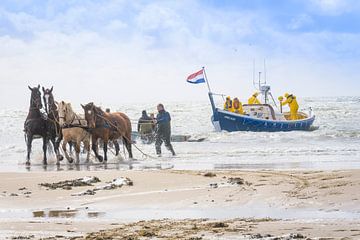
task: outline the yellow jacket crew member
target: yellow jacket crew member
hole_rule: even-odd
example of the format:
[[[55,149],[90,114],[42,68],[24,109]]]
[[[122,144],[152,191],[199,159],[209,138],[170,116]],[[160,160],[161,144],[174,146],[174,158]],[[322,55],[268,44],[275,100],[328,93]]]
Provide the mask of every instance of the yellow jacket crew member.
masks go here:
[[[242,114],[243,115],[244,113],[242,104],[239,100],[238,98],[234,98],[233,103],[233,111],[231,111],[238,114]]]
[[[257,99],[259,98],[257,98],[259,94],[260,93],[256,92],[248,99],[248,104],[261,104],[261,102]]]
[[[287,104],[289,105],[290,111],[290,120],[297,120],[298,118],[297,114],[298,112],[299,106],[295,96],[291,94],[285,93],[285,95],[284,95],[286,99],[280,104],[283,105],[283,106]]]
[[[226,100],[224,104],[224,110],[226,110],[232,112],[233,112],[233,103],[229,95],[227,98],[226,96]]]

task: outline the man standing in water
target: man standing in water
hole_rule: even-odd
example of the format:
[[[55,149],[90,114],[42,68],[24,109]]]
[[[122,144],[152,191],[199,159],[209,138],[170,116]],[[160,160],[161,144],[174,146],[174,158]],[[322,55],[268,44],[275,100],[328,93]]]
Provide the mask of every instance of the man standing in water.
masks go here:
[[[158,113],[156,119],[156,133],[155,138],[156,138],[155,142],[156,152],[158,156],[161,156],[161,146],[163,142],[164,142],[167,149],[171,152],[174,157],[175,153],[172,145],[170,141],[171,135],[171,123],[170,125],[171,119],[170,114],[166,111],[165,110],[163,104],[159,103],[157,106]]]

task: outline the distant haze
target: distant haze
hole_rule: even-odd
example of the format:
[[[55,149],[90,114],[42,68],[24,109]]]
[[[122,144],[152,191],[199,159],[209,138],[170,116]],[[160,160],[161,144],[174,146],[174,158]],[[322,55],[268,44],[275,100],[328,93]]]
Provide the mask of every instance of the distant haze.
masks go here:
[[[359,95],[360,83],[358,71],[360,67],[360,1],[350,0],[267,1],[263,0],[243,1],[122,1],[57,1],[5,0],[0,2],[0,108],[26,108],[29,103],[30,92],[26,86],[39,84],[49,87],[54,86],[54,93],[57,100],[67,100],[77,105],[91,101],[114,105],[122,103],[206,100],[207,84],[193,85],[186,83],[186,76],[205,67],[213,91],[241,97],[245,101],[253,91],[253,59],[255,64],[256,79],[259,71],[263,72],[263,60],[267,63],[267,80],[274,90],[275,97],[288,91],[299,96],[326,96]]]

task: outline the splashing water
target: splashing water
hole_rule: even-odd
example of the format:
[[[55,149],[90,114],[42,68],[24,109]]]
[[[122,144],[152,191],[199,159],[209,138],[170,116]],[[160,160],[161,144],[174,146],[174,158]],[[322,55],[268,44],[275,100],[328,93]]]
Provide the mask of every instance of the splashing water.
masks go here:
[[[311,106],[316,117],[315,125],[320,129],[308,132],[288,132],[266,133],[242,132],[215,132],[210,120],[211,114],[210,102],[166,103],[166,109],[170,112],[172,119],[172,134],[190,135],[194,138],[207,138],[204,142],[191,142],[174,143],[174,147],[177,153],[177,157],[172,158],[163,146],[164,157],[143,159],[141,154],[134,149],[136,161],[127,161],[121,160],[132,168],[165,168],[188,169],[241,168],[296,169],[343,169],[360,168],[360,97],[339,97],[335,98],[307,98],[300,102],[301,108],[307,109]],[[0,110],[0,164],[3,169],[8,170],[23,171],[24,167],[26,148],[23,131],[23,125],[27,112],[16,110]],[[132,120],[134,131],[136,128],[136,123],[143,109],[155,112],[155,104],[148,103],[123,106],[112,106],[112,110],[125,112]],[[41,140],[35,140],[33,146],[32,163],[40,165],[42,156]],[[138,147],[151,155],[155,156],[155,150],[153,145],[145,145],[138,142]],[[110,155],[109,163],[118,163],[119,159]],[[49,163],[53,164],[56,160],[50,159]],[[85,161],[85,154],[81,160]],[[67,164],[65,159],[62,164]]]

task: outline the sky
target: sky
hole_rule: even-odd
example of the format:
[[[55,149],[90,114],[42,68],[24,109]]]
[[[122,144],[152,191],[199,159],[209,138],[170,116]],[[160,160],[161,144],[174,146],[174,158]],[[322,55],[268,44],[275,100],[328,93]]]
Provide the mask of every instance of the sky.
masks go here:
[[[115,0],[111,1],[99,0],[90,1],[72,0],[1,0],[0,5],[0,108],[28,108],[30,93],[27,86],[41,85],[47,87],[53,86],[55,98],[77,104],[91,102],[114,105],[127,103],[207,100],[206,84],[192,85],[184,81],[188,75],[205,67],[212,91],[238,97],[244,101],[254,92],[253,76],[261,72],[271,86],[275,96],[290,92],[300,97],[359,95],[360,84],[358,70],[360,66],[360,1],[354,0],[223,0],[139,1]]]

